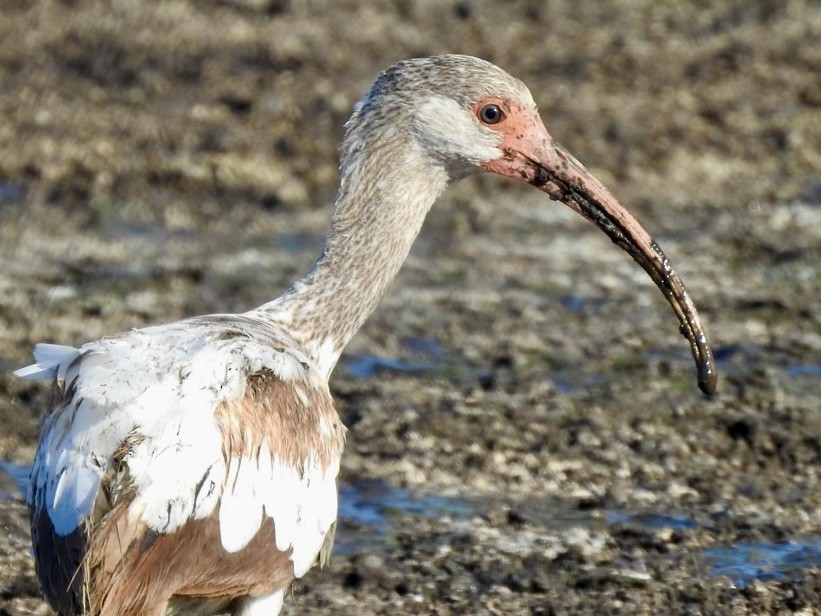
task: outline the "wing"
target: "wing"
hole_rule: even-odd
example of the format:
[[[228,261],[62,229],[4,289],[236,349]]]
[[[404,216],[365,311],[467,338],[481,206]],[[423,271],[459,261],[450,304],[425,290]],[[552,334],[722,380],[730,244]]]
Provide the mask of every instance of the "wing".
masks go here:
[[[336,519],[337,509],[337,491],[336,480],[344,439],[344,429],[333,407],[326,387],[313,387],[303,382],[285,381],[270,373],[264,372],[250,376],[244,397],[221,404],[216,414],[223,429],[223,455],[227,465],[227,477],[219,512],[220,534],[223,547],[229,552],[239,551],[250,541],[267,516],[273,519],[276,537],[276,549],[282,552],[292,550],[294,575],[299,578],[313,565]]]
[[[75,349],[50,345],[36,347],[36,365],[23,369],[21,376],[32,378],[47,376],[55,378],[55,398],[44,424],[32,473],[29,498],[33,526],[43,527],[41,516],[46,513],[54,530],[53,543],[73,538],[81,528],[91,527],[118,504],[127,504],[128,518],[140,521],[152,534],[171,534],[189,521],[218,517],[222,548],[230,554],[243,549],[269,517],[274,523],[277,550],[290,551],[295,575],[302,575],[313,564],[336,518],[336,478],[345,435],[324,380],[291,339],[270,325],[239,317],[211,317],[132,332]]]

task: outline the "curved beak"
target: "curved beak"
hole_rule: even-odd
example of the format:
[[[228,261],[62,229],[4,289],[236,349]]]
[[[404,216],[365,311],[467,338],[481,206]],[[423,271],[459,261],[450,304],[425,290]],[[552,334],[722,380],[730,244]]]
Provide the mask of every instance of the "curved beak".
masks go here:
[[[545,192],[554,200],[560,201],[596,225],[616,244],[626,251],[649,275],[671,305],[680,323],[680,332],[689,342],[697,367],[699,388],[706,394],[713,394],[717,385],[717,374],[714,359],[696,308],[680,278],[659,246],[637,220],[583,165],[552,139],[535,110],[532,115],[518,116],[516,124],[501,133],[503,156],[482,166],[489,171],[527,182]]]

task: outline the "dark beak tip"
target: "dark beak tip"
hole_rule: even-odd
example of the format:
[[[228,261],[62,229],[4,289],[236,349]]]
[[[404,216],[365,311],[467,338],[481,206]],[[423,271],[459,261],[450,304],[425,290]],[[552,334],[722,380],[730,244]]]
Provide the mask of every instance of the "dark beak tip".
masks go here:
[[[705,374],[699,374],[698,384],[699,388],[704,394],[712,396],[716,393],[718,378],[717,374],[715,370],[711,370]]]

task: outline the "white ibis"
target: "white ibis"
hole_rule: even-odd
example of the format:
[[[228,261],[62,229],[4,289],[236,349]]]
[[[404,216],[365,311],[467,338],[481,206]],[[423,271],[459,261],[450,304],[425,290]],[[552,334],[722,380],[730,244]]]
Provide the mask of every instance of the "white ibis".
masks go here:
[[[659,246],[619,202],[547,133],[527,87],[491,63],[467,56],[448,55],[402,61],[383,72],[353,111],[341,149],[341,180],[326,246],[312,270],[279,298],[243,314],[216,314],[128,332],[77,347],[40,344],[35,350],[36,363],[17,372],[22,378],[54,380],[54,399],[43,423],[28,495],[36,567],[48,601],[62,615],[128,616],[174,614],[277,614],[290,581],[330,558],[337,512],[337,478],[345,431],[329,394],[328,378],[346,344],[372,312],[405,259],[429,209],[447,185],[481,169],[525,181],[592,221],[646,270],[673,307],[696,360],[700,389],[711,393],[717,384],[714,362],[695,307]]]

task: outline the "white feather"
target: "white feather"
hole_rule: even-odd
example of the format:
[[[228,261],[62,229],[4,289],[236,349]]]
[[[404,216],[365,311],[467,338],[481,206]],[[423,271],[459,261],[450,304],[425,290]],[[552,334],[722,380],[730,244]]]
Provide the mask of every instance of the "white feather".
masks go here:
[[[453,98],[445,96],[428,96],[422,100],[418,110],[413,117],[413,126],[419,139],[425,146],[426,151],[440,154],[443,161],[453,162],[460,161],[473,166],[477,166],[486,161],[495,160],[504,154],[501,150],[501,137],[498,132],[482,127],[472,114],[467,114],[462,106]]]
[[[239,616],[276,616],[280,613],[284,599],[285,590],[284,589],[274,593],[257,597],[248,597],[242,601],[239,612]]]
[[[54,488],[53,502],[49,504],[48,513],[52,520],[56,533],[62,536],[70,533],[78,526],[82,518],[80,513],[91,509],[102,474],[101,470],[80,465],[76,465],[72,468],[67,468],[59,477]]]
[[[258,460],[245,460],[233,471],[237,480],[229,492],[221,490],[226,471],[222,458],[222,432],[213,415],[219,403],[243,396],[249,375],[267,369],[281,378],[312,386],[323,381],[316,369],[284,332],[247,315],[237,319],[194,320],[129,332],[121,336],[84,345],[79,349],[49,345],[37,345],[35,368],[23,369],[27,376],[47,374],[73,384],[74,396],[65,409],[57,409],[46,419],[31,477],[29,500],[39,508],[45,507],[59,535],[70,534],[91,513],[102,479],[112,464],[113,454],[126,443],[129,447],[125,460],[136,491],[131,511],[156,532],[171,533],[191,518],[203,518],[213,513],[220,498],[227,497],[220,513],[225,549],[241,549],[259,529],[266,502],[255,483],[261,475]],[[285,489],[284,494],[295,493],[301,479],[293,474],[276,482],[273,467],[265,465],[262,474],[268,488]],[[286,527],[293,528],[295,514],[291,511],[281,514]],[[283,531],[282,543],[292,544],[294,531]]]
[[[220,487],[224,477],[224,465],[221,460],[220,463],[211,466],[199,486],[194,498],[194,508],[192,516],[195,519],[201,519],[210,515],[214,510],[219,500],[221,492]]]
[[[60,378],[58,374],[58,370],[60,366],[66,366],[79,355],[79,351],[76,347],[44,343],[40,343],[35,346],[34,353],[36,363],[17,370],[13,373],[19,377],[28,380],[34,380],[50,378]]]
[[[228,477],[223,495],[219,514],[221,543],[227,552],[235,552],[245,547],[261,527],[263,516],[263,505],[256,492],[258,481],[258,467],[256,462],[246,457],[232,459],[229,465]]]
[[[289,465],[285,464],[278,458],[273,458],[272,463],[272,477],[267,488],[262,488],[265,492],[265,510],[268,515],[273,518],[276,531],[276,544],[278,550],[283,551],[290,549],[294,544],[297,516],[300,479],[296,469]]]
[[[310,569],[324,541],[330,526],[337,517],[337,505],[336,470],[332,473],[324,471],[316,461],[311,468],[306,470],[302,484],[302,491],[297,526],[297,534],[294,540],[294,552],[292,556],[295,577],[301,577]]]
[[[256,464],[247,458],[232,460],[220,511],[220,524],[223,547],[228,551],[235,551],[247,545],[261,524],[260,511],[273,519],[276,538],[276,548],[282,552],[291,549],[295,575],[299,577],[310,569],[337,514],[337,486],[338,462],[324,470],[317,459],[304,460],[302,472],[271,454],[267,447],[263,444]]]

